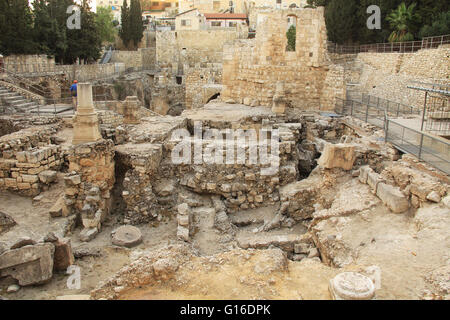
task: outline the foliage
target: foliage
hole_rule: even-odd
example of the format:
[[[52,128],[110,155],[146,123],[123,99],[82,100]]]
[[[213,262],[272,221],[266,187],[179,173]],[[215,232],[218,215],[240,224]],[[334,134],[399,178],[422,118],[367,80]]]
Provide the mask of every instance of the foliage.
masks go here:
[[[288,40],[287,45],[287,51],[295,51],[296,45],[296,27],[293,25],[291,25],[286,33],[287,39]]]
[[[117,31],[114,24],[114,18],[112,9],[109,7],[97,7],[97,13],[95,19],[96,24],[100,39],[102,43],[110,43],[114,42]]]
[[[441,13],[437,18],[436,21],[433,22],[432,25],[426,25],[422,27],[419,33],[419,38],[421,39],[425,37],[429,37],[450,34],[450,11],[449,11]]]
[[[421,18],[415,13],[416,3],[414,3],[407,7],[403,1],[397,8],[391,12],[386,19],[390,24],[390,25],[393,30],[391,34],[388,39],[390,43],[391,42],[411,41],[414,40],[413,29],[414,24]]]

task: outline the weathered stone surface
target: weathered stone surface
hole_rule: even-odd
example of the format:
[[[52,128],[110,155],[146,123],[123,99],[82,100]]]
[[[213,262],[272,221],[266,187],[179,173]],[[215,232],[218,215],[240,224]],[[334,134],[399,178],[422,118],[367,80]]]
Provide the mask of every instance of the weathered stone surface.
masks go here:
[[[22,237],[11,246],[11,250],[20,248],[28,245],[32,245],[36,244],[36,241],[28,237]]]
[[[54,205],[50,208],[49,213],[51,217],[56,218],[54,217],[59,217],[63,215],[63,209],[65,206],[64,198],[63,196],[59,198]]]
[[[367,183],[370,187],[373,193],[373,194],[377,194],[377,189],[380,182],[382,182],[382,180],[379,174],[373,171],[372,171],[368,173],[367,182]]]
[[[68,267],[74,263],[74,256],[72,252],[71,242],[70,238],[63,238],[54,243],[55,247],[54,260],[54,270],[59,271],[63,271],[67,270]]]
[[[326,144],[321,156],[318,161],[318,164],[323,167],[328,169],[335,168],[341,168],[345,170],[352,170],[354,162],[356,158],[355,151],[355,147],[351,145],[341,144]]]
[[[0,277],[9,276],[17,280],[20,286],[24,286],[44,283],[51,279],[53,272],[53,265],[54,245],[49,243],[39,244],[31,246],[26,246],[18,249],[10,250],[0,255]]]
[[[122,226],[118,228],[112,232],[112,242],[113,244],[118,246],[133,247],[141,243],[142,241],[142,236],[141,232],[137,227],[126,225],[127,226]]]
[[[382,201],[392,212],[396,213],[400,213],[404,212],[409,209],[409,202],[405,195],[400,191],[398,187],[394,187],[390,185],[383,183],[379,183],[377,190],[377,195]]]
[[[95,238],[95,237],[98,233],[98,229],[96,228],[86,229],[85,227],[80,233],[80,240],[84,242],[88,242]]]
[[[359,181],[364,184],[367,184],[367,181],[369,172],[373,172],[373,170],[368,166],[364,166],[360,168]]]
[[[450,209],[450,195],[447,195],[442,201],[445,206]]]
[[[434,191],[430,192],[427,196],[427,200],[431,201],[432,202],[439,203],[441,201],[441,197],[438,192]]]
[[[375,294],[375,287],[371,279],[359,273],[353,272],[344,272],[339,274],[334,278],[330,280],[329,289],[333,299],[336,300],[369,300],[373,298]]]
[[[40,181],[45,184],[49,184],[53,182],[57,179],[57,172],[52,170],[47,170],[40,172],[38,175]]]
[[[16,223],[12,217],[5,213],[0,211],[0,234],[7,231],[15,225],[16,225]]]
[[[178,240],[187,241],[189,241],[189,229],[180,225],[177,228],[177,236]]]
[[[12,285],[8,286],[7,291],[7,293],[14,293],[20,290],[20,286],[13,284],[15,285]]]

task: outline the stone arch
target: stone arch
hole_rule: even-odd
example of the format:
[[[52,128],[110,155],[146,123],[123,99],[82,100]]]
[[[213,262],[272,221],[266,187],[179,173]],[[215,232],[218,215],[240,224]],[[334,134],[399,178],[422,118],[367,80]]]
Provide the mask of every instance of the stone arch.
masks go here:
[[[220,92],[213,94],[208,100],[207,98],[206,104],[210,102],[210,101],[215,99],[219,97],[220,96]]]

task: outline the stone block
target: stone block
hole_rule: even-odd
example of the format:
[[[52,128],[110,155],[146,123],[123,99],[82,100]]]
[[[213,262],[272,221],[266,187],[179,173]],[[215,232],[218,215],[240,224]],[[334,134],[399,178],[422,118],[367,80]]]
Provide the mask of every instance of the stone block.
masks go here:
[[[339,274],[329,282],[329,290],[334,301],[335,300],[370,300],[374,298],[375,294],[375,286],[370,278],[359,273],[353,272],[344,272]]]
[[[335,168],[341,168],[345,170],[352,170],[354,162],[356,158],[355,150],[354,146],[342,144],[326,144],[321,156],[318,161],[318,164],[323,167],[328,169]]]
[[[53,274],[53,260],[55,248],[53,244],[49,243],[42,244],[30,245],[16,249],[7,251],[0,255],[0,278],[3,277],[9,276],[18,281],[19,286],[24,286],[44,283],[50,280]]]
[[[52,170],[45,170],[38,174],[39,179],[42,183],[47,184],[49,184],[57,180],[57,172]]]
[[[382,180],[379,174],[373,171],[372,171],[368,173],[367,182],[367,183],[370,187],[373,193],[376,194],[377,192],[377,188],[379,183],[383,181]]]
[[[409,209],[409,202],[405,195],[401,192],[399,188],[383,183],[379,183],[377,190],[377,195],[382,201],[392,212],[396,213],[400,213],[404,212]]]
[[[74,256],[72,251],[71,242],[70,238],[64,238],[52,243],[55,245],[54,260],[54,271],[65,271],[68,267],[74,263]]]

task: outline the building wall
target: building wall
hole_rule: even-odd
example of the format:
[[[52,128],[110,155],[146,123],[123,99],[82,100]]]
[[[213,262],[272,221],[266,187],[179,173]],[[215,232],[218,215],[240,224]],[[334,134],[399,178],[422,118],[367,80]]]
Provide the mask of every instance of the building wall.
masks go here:
[[[194,10],[184,14],[176,16],[175,21],[175,28],[177,31],[180,30],[199,30],[204,28],[205,24],[205,17],[199,14],[199,11],[195,10]]]
[[[223,88],[221,96],[224,101],[230,99],[240,103],[251,100],[253,104],[271,106],[275,90],[275,86],[278,81],[284,82],[285,97],[290,106],[307,110],[334,110],[334,97],[329,97],[330,91],[323,90],[327,78],[335,80],[334,90],[342,95],[344,91],[344,78],[343,69],[331,67],[331,63],[326,50],[326,28],[324,18],[324,7],[313,9],[270,10],[259,14],[256,35],[256,39],[240,40],[233,43],[224,45],[223,70],[223,76],[222,80]],[[286,52],[287,41],[286,34],[288,25],[288,15],[297,17],[296,52]]]

